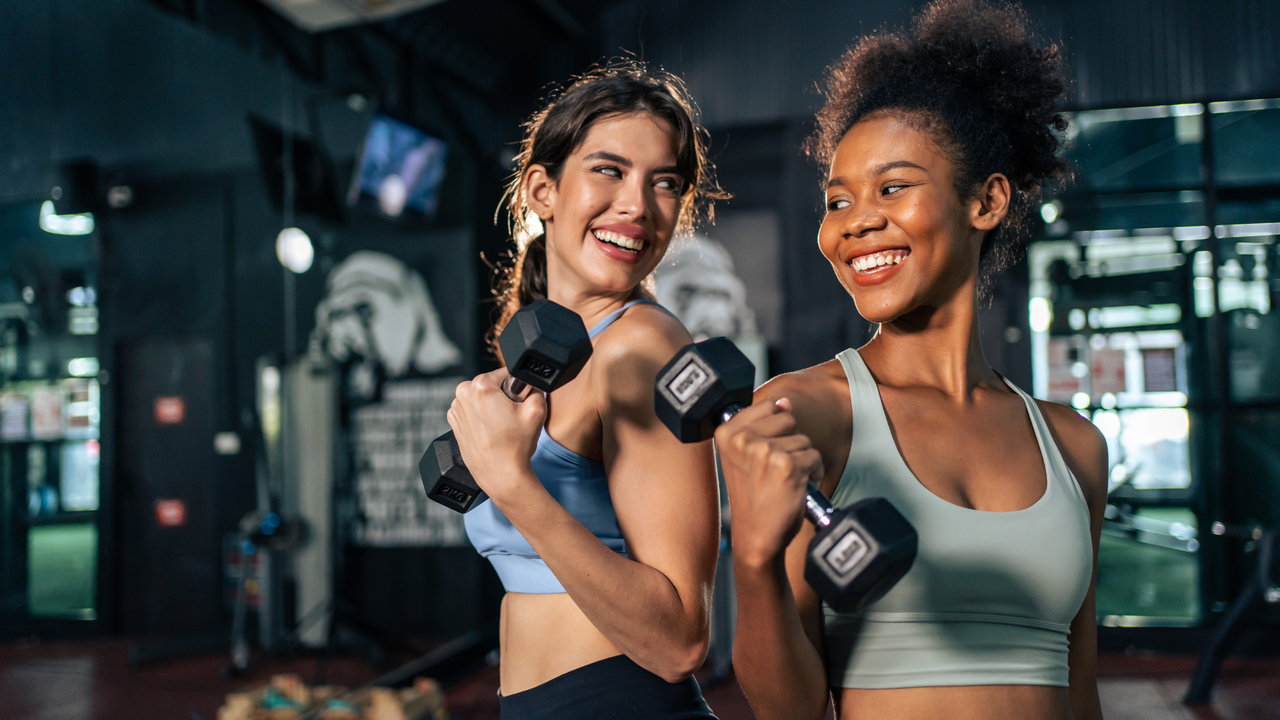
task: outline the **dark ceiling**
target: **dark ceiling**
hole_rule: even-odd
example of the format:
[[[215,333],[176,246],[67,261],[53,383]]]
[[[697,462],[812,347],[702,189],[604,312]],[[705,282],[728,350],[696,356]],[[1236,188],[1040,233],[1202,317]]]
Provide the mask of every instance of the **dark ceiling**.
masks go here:
[[[495,155],[513,128],[532,110],[541,86],[579,72],[598,59],[596,37],[600,14],[612,3],[599,0],[451,0],[386,21],[310,34],[300,29],[257,0],[149,0],[152,4],[230,40],[255,56],[287,64],[297,76],[319,88],[343,92],[358,92],[378,98],[382,108],[410,120],[438,128],[482,157]]]

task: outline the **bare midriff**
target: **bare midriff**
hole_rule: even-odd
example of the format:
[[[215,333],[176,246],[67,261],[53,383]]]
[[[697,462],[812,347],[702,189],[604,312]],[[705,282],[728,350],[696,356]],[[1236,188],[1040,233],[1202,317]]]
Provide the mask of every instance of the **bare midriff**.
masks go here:
[[[1068,689],[1064,687],[1028,685],[991,685],[987,686],[929,687],[886,689],[836,689],[837,715],[842,720],[881,720],[885,718],[909,718],[913,720],[1073,720]]]
[[[506,593],[502,604],[500,632],[501,654],[500,679],[502,695],[507,696],[538,686],[556,677],[594,662],[622,654],[617,648],[601,634],[566,593],[548,594]]]

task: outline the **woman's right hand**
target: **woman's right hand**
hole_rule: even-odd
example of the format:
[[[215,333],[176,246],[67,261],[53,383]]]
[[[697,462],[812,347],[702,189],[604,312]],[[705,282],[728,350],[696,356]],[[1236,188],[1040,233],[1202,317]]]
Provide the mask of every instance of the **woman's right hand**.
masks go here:
[[[715,438],[731,506],[733,547],[736,558],[752,567],[762,567],[782,557],[788,544],[798,531],[803,517],[806,482],[820,483],[824,474],[823,458],[806,435],[795,433],[796,423],[790,400],[784,397],[774,402],[749,406],[715,431]]]
[[[547,403],[544,394],[530,387],[524,402],[513,402],[500,388],[510,375],[504,367],[458,384],[454,399],[447,413],[447,420],[454,433],[465,464],[478,486],[502,509],[507,498],[521,489],[540,485],[531,471],[529,463],[547,415]]]

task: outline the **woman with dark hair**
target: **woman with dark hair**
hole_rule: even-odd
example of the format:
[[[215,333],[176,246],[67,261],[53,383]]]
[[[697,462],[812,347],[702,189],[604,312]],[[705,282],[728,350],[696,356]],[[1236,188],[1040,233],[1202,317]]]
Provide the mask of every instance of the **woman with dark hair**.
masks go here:
[[[819,719],[833,702],[840,718],[1081,720],[1101,717],[1095,677],[1096,639],[1093,575],[1106,491],[1107,450],[1099,431],[1069,407],[1034,401],[987,365],[979,338],[978,308],[995,275],[1022,253],[1022,221],[1042,182],[1065,176],[1056,134],[1067,127],[1057,105],[1064,88],[1055,46],[1033,42],[1022,10],[976,0],[937,0],[922,10],[909,33],[873,35],[858,42],[829,69],[826,98],[809,150],[826,166],[825,209],[818,245],[863,316],[880,325],[872,341],[827,363],[776,378],[757,391],[756,401],[715,433],[733,512],[732,528],[738,608],[735,671],[758,718]],[[893,589],[857,616],[826,608],[803,579],[806,550],[814,529],[801,521],[806,480],[812,480],[840,507],[868,497],[886,497],[916,528],[919,539],[915,565]]]
[[[530,120],[508,196],[508,209],[521,242],[513,266],[499,286],[499,315],[491,341],[519,307],[545,297],[580,314],[593,339],[593,354],[577,378],[546,396],[535,392],[517,404],[502,393],[505,368],[461,384],[448,416],[468,468],[490,499],[465,516],[467,535],[498,572],[506,589],[501,618],[501,705],[504,718],[713,718],[691,676],[705,658],[709,637],[709,611],[719,538],[719,500],[709,443],[684,446],[656,419],[652,392],[657,371],[692,337],[675,318],[653,302],[644,286],[671,243],[719,195],[692,102],[678,78],[633,62],[598,69],[576,80]]]

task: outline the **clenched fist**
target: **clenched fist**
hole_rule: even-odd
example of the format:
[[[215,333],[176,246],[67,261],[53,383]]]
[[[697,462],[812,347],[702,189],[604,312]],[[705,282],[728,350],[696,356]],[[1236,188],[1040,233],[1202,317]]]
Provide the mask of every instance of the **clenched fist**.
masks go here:
[[[542,392],[527,387],[524,402],[514,402],[503,393],[501,386],[510,373],[503,368],[478,376],[471,381],[460,383],[447,415],[448,422],[454,432],[466,466],[481,489],[500,506],[517,484],[531,476],[529,464],[547,415],[546,397]]]
[[[763,566],[783,555],[788,544],[798,531],[803,515],[807,481],[820,483],[824,473],[823,459],[806,435],[795,433],[796,422],[789,399],[783,398],[773,402],[749,406],[716,430],[715,437],[733,514],[732,535],[735,557],[753,567]]]

